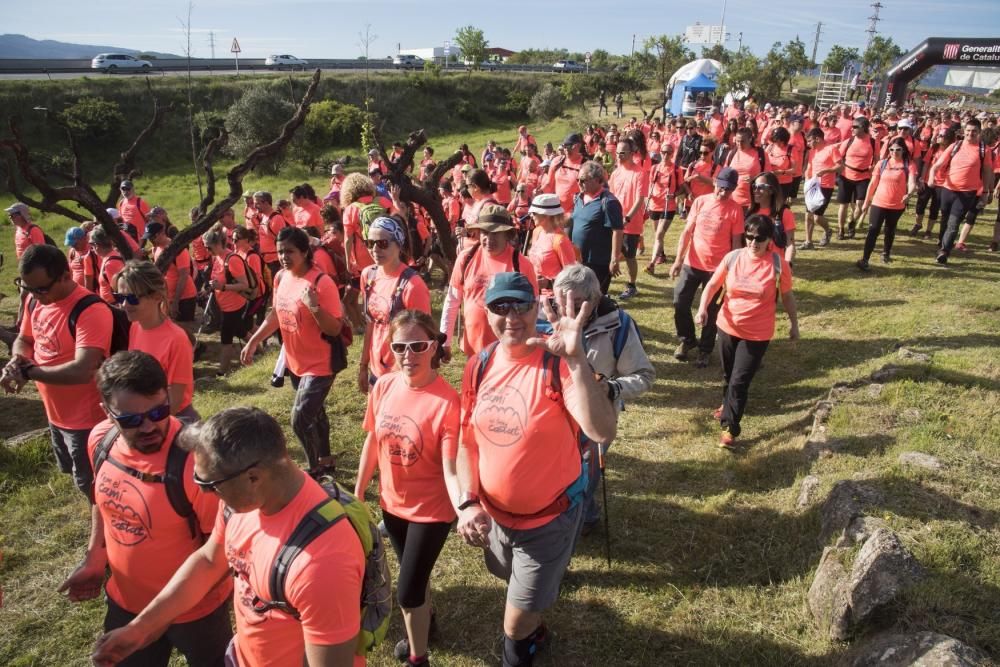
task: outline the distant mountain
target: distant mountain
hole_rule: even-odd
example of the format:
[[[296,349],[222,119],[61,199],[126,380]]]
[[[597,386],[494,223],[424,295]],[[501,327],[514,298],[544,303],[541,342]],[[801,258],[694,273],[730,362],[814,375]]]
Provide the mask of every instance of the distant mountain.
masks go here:
[[[172,54],[150,52],[111,46],[73,44],[50,40],[36,40],[23,35],[9,34],[2,34],[0,38],[0,59],[90,59],[99,53],[114,52],[134,55],[144,53],[161,58],[175,58],[182,57]]]

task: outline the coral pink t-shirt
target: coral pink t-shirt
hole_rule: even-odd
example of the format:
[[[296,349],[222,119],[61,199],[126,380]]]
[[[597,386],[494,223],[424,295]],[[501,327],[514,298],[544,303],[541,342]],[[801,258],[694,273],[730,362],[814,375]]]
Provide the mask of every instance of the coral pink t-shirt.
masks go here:
[[[319,309],[339,319],[344,315],[336,283],[314,266],[300,278],[285,270],[280,271],[274,278],[273,308],[280,327],[289,371],[298,376],[328,376],[332,374],[330,363],[330,345],[324,338],[318,323],[308,308],[300,299],[305,288],[314,287],[317,291]]]
[[[842,141],[838,147],[838,152],[845,160],[843,175],[846,179],[857,181],[871,179],[871,166],[875,155],[870,135],[863,135],[858,137],[852,137]]]
[[[401,274],[407,268],[405,264],[400,264],[395,271],[390,274],[385,272],[383,268],[376,265],[367,268],[363,273],[362,285],[364,298],[364,312],[371,328],[370,342],[369,371],[377,377],[393,370],[396,361],[389,347],[390,337],[391,307]],[[409,309],[431,314],[431,302],[429,290],[420,275],[412,275],[403,287],[401,295],[401,309]]]
[[[102,517],[111,576],[106,583],[107,596],[125,610],[137,614],[145,608],[167,583],[188,557],[202,545],[201,536],[192,536],[188,520],[177,513],[170,504],[163,483],[139,479],[119,469],[112,461],[151,475],[162,475],[166,472],[169,449],[182,424],[171,416],[165,442],[158,452],[142,453],[129,447],[120,435],[111,446],[108,459],[100,468],[94,480],[94,501]],[[185,494],[193,507],[197,524],[204,536],[213,532],[220,498],[214,493],[201,491],[193,481],[194,456],[188,455],[182,478]],[[232,579],[225,576],[196,605],[176,619],[176,623],[186,623],[203,617],[218,608],[232,592]],[[88,461],[92,461],[97,446],[111,427],[111,422],[106,420],[93,428],[88,440]]]
[[[749,178],[750,182],[761,170],[759,157],[755,148],[740,150],[734,149],[726,161],[727,165],[738,171],[739,177],[737,187],[731,196],[732,200],[741,207],[747,207],[751,204],[750,183],[744,179]]]
[[[196,297],[197,293],[194,282],[195,272],[189,251],[183,248],[168,267],[164,276],[167,289],[167,298],[172,301],[176,292],[179,276],[179,269],[187,270],[188,276],[181,294],[180,299],[184,300]],[[165,248],[153,248],[153,262],[157,261]]]
[[[572,243],[561,231],[547,232],[541,227],[537,227],[531,245],[528,256],[538,276],[552,281],[565,266],[576,263],[576,257]]]
[[[891,210],[901,210],[905,208],[905,197],[908,185],[908,172],[916,167],[912,163],[905,165],[903,161],[890,158],[878,162],[875,167],[869,189],[873,192],[872,205]]]
[[[576,193],[580,191],[578,179],[583,162],[582,158],[572,159],[568,156],[564,158],[557,158],[549,168],[547,185],[559,198],[564,211],[568,215],[573,211],[573,200]]]
[[[34,224],[29,224],[24,226],[16,227],[15,232],[15,253],[18,260],[28,248],[33,245],[40,245],[45,244],[44,234],[40,227]]]
[[[834,167],[839,159],[839,153],[836,145],[825,145],[824,147],[811,153],[812,157],[807,170],[806,177],[811,178],[818,172],[825,169],[830,169]],[[830,172],[820,176],[820,188],[833,188],[836,184],[836,172]]]
[[[141,239],[144,234],[147,219],[151,209],[148,203],[137,196],[127,199],[121,199],[118,204],[117,207],[123,221],[128,225],[135,226],[137,233],[137,238]]]
[[[212,262],[211,279],[221,285],[226,284],[226,267],[228,266],[230,276],[235,282],[244,279],[249,284],[247,277],[245,261],[235,253],[228,253],[225,258],[213,255]],[[223,313],[233,312],[242,309],[248,301],[237,292],[229,289],[217,289],[214,293],[220,309]]]
[[[111,305],[115,305],[115,300],[112,293],[116,290],[118,273],[124,268],[125,261],[116,251],[112,251],[112,253],[102,258],[98,278],[98,292],[100,297],[106,302]]]
[[[781,264],[780,288],[782,295],[792,289],[792,273],[781,253],[767,252],[761,257],[754,257],[748,248],[732,251],[733,259],[727,256],[719,270],[725,271],[725,294],[718,318],[718,328],[730,335],[747,340],[762,341],[773,339],[776,314],[777,289],[773,254],[777,255]],[[731,268],[725,266],[732,260]]]
[[[648,180],[642,168],[634,163],[623,163],[618,166],[611,175],[608,184],[609,189],[618,199],[622,206],[623,214],[627,214],[637,202],[643,202],[648,191]],[[636,212],[624,221],[623,231],[627,234],[641,234],[643,230],[645,215],[644,205],[640,204]]]
[[[269,577],[274,559],[303,517],[330,497],[317,482],[305,475],[302,490],[283,508],[273,515],[263,515],[259,510],[232,514],[227,524],[222,511],[218,512],[211,540],[222,545],[234,577],[234,608],[236,620],[236,651],[240,667],[290,666],[304,664],[305,644],[334,645],[352,641],[361,629],[360,603],[365,564],[361,543],[350,521],[342,519],[308,544],[291,564],[285,584],[286,599],[301,614],[298,620],[278,610],[271,610],[259,615],[252,607],[254,598],[270,599]],[[354,656],[354,666],[366,665],[364,657]]]
[[[791,172],[793,147],[790,144],[780,148],[776,143],[770,143],[764,152],[765,156],[765,171],[772,171],[779,170],[783,171],[790,170],[787,174],[784,173],[777,175],[779,184],[790,184],[794,177]]]
[[[461,447],[478,450],[480,493],[485,510],[497,519],[490,509],[497,508],[505,513],[524,515],[535,514],[551,505],[581,474],[581,459],[578,444],[578,428],[565,407],[575,390],[566,362],[559,365],[563,396],[551,396],[551,382],[543,368],[543,351],[536,348],[523,358],[512,358],[501,344],[494,349],[477,392],[474,384],[480,362],[478,355],[468,359],[463,375]],[[553,516],[518,519],[507,528],[528,529],[540,526],[552,520]]]
[[[715,170],[715,166],[709,156],[709,159],[701,158],[690,166],[691,173],[707,177],[711,179]],[[706,194],[712,194],[714,189],[713,185],[705,183],[701,180],[693,179],[687,182],[692,198],[696,198]]]
[[[173,406],[175,414],[191,405],[193,393],[193,349],[185,331],[171,319],[165,319],[160,325],[151,329],[145,329],[137,322],[131,323],[128,350],[139,350],[151,355],[159,362],[167,377],[168,385],[183,385],[184,391],[181,405]]]
[[[673,196],[677,191],[681,180],[679,168],[672,162],[660,162],[650,173],[649,196],[650,200],[650,210],[662,212],[676,211],[676,202]]]
[[[945,183],[945,188],[958,192],[979,191],[983,188],[982,175],[982,165],[978,143],[961,140],[961,145],[955,155],[951,157],[954,146],[950,146],[942,152],[941,159],[946,172]],[[987,147],[983,158],[989,171],[993,171],[992,151]]]
[[[294,207],[294,212],[293,216],[295,226],[301,228],[313,228],[319,232],[322,232],[324,225],[320,212],[320,208],[317,204],[302,198],[302,205]]]
[[[698,197],[693,203],[688,215],[688,224],[693,226],[692,238],[685,262],[695,269],[706,271],[714,271],[726,254],[732,250],[734,236],[742,235],[744,221],[742,207],[730,197],[724,200],[719,200],[714,193]]]
[[[457,517],[444,481],[443,460],[454,460],[457,454],[460,414],[459,393],[440,376],[425,387],[409,388],[402,373],[392,372],[382,376],[371,390],[363,425],[364,429],[375,436],[378,454],[380,500],[382,508],[394,515],[415,522],[451,522]]]

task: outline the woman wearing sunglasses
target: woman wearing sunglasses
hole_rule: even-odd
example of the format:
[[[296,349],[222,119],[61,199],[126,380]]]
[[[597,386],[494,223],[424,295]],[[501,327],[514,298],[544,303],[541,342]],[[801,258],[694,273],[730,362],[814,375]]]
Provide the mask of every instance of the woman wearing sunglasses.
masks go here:
[[[207,285],[221,312],[220,340],[221,344],[217,376],[223,376],[228,372],[236,352],[233,346],[234,340],[246,336],[247,328],[243,315],[247,300],[244,296],[249,287],[246,262],[227,246],[227,235],[223,226],[218,224],[202,236],[206,248],[212,257],[210,268],[210,278]]]
[[[362,298],[362,310],[367,324],[359,363],[358,386],[360,391],[366,394],[379,377],[393,370],[396,360],[389,349],[390,323],[397,312],[407,308],[430,314],[430,295],[429,290],[417,271],[405,263],[406,230],[403,223],[392,217],[378,217],[372,223],[365,243],[375,264],[364,269],[361,276]]]
[[[137,350],[149,354],[159,362],[167,377],[167,390],[171,413],[184,423],[193,423],[201,418],[192,405],[193,387],[193,349],[187,333],[169,317],[166,282],[162,273],[149,261],[129,260],[117,276],[117,291],[113,294],[116,302],[122,306],[131,324],[129,338],[129,350]]]
[[[898,222],[909,200],[916,191],[916,167],[910,164],[910,154],[904,137],[900,136],[891,140],[888,145],[888,157],[879,161],[872,173],[872,179],[862,207],[861,216],[869,211],[869,226],[862,257],[857,263],[858,268],[864,271],[869,270],[869,260],[875,248],[876,243],[884,225],[885,231],[882,258],[882,262],[886,264],[891,262],[891,252]]]
[[[540,289],[550,295],[554,279],[564,267],[577,262],[576,251],[564,232],[563,227],[565,216],[558,196],[546,193],[537,195],[532,201],[529,210],[534,226],[534,230],[528,256],[536,272]]]
[[[740,432],[750,384],[774,335],[777,302],[779,297],[790,321],[790,337],[793,341],[799,337],[796,304],[792,291],[792,275],[787,263],[779,253],[773,251],[770,244],[774,231],[774,222],[767,216],[755,214],[747,218],[744,226],[747,245],[726,255],[703,291],[696,321],[702,326],[707,320],[710,299],[720,288],[724,289],[722,305],[717,320],[720,354],[725,379],[723,404],[712,414],[722,427],[719,443],[720,448],[733,449]]]
[[[676,198],[684,188],[680,168],[674,160],[675,148],[673,144],[663,144],[659,160],[655,160],[649,176],[649,187],[646,205],[649,217],[655,225],[654,238],[654,247],[651,260],[645,269],[646,273],[655,276],[655,266],[666,263],[663,240],[676,213]]]
[[[427,638],[436,624],[429,596],[431,572],[456,517],[455,507],[459,504],[459,486],[456,470],[460,409],[459,394],[437,373],[443,354],[444,335],[438,332],[431,317],[423,311],[403,310],[391,322],[391,348],[398,370],[384,375],[372,389],[363,426],[368,433],[359,462],[355,493],[362,500],[377,465],[379,473],[379,493],[384,523],[399,563],[399,573],[396,587],[407,636],[396,644],[395,656],[411,665],[427,664]]]
[[[786,205],[784,190],[775,174],[771,172],[764,172],[755,176],[751,189],[753,200],[747,215],[760,214],[772,218],[776,224],[781,224],[785,235],[785,246],[776,248],[783,253],[786,261],[791,265],[795,257],[795,220],[794,215],[790,207]]]

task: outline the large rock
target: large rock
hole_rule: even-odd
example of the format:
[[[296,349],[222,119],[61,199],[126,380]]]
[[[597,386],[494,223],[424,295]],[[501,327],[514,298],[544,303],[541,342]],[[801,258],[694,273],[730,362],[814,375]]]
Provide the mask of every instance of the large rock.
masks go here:
[[[814,499],[815,494],[820,485],[820,478],[815,475],[808,475],[802,480],[796,506],[799,509],[803,509],[812,504]]]
[[[919,452],[911,452],[904,452],[899,455],[899,463],[906,466],[917,467],[932,470],[940,470],[944,467],[939,459],[931,455]]]
[[[842,561],[850,553],[849,548],[826,548],[808,595],[809,607],[821,630],[833,640],[840,641],[848,639],[855,628],[864,623],[876,610],[895,599],[899,593],[922,575],[922,570],[911,554],[903,547],[895,533],[885,528],[877,528],[864,543],[851,566],[849,575]]]
[[[888,527],[885,521],[877,518],[866,516],[855,517],[845,528],[835,546],[840,547],[850,547],[862,544],[878,529]]]
[[[870,667],[876,665],[880,667],[974,667],[989,664],[988,658],[978,650],[949,636],[931,632],[920,632],[911,635],[893,634],[879,636],[855,650],[841,663],[845,667]]]
[[[871,486],[848,480],[844,480],[836,483],[820,509],[821,521],[820,543],[827,544],[832,536],[841,532],[857,517],[862,516],[866,508],[881,503],[883,499],[882,494]]]
[[[930,363],[932,359],[931,355],[924,353],[911,350],[904,347],[898,350],[897,354],[899,358],[909,360],[918,363]]]

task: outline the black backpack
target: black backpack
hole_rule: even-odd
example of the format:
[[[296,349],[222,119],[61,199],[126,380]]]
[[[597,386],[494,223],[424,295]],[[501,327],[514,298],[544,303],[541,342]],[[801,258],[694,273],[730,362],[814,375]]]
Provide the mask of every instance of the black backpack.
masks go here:
[[[234,284],[235,280],[229,269],[229,262],[232,257],[237,257],[243,265],[245,273],[247,279],[248,287],[246,291],[240,291],[237,293],[250,301],[258,297],[258,282],[256,274],[251,268],[243,257],[237,253],[233,252],[225,256],[224,265],[225,284]]]
[[[774,219],[774,231],[772,240],[775,246],[783,249],[787,247],[788,241],[787,233],[782,224],[783,213],[791,207],[784,205]]]
[[[321,336],[330,346],[330,354],[331,372],[334,377],[340,372],[346,369],[348,364],[348,359],[347,348],[353,343],[353,331],[348,323],[344,322],[339,334],[335,336],[331,336],[321,332]],[[329,277],[336,287],[336,280],[319,270],[313,282],[313,286],[317,288],[320,280],[325,276]]]
[[[52,237],[42,230],[43,235],[45,244],[51,246],[58,247],[58,245]],[[33,223],[29,223],[25,230],[30,234],[31,229],[39,227]]]
[[[187,521],[192,538],[199,538],[203,543],[205,536],[198,523],[194,509],[184,489],[184,472],[189,452],[177,445],[174,440],[170,442],[167,456],[166,469],[162,474],[152,474],[136,470],[110,457],[110,449],[120,433],[118,426],[113,424],[95,448],[91,462],[95,481],[102,465],[107,462],[134,478],[147,482],[164,484],[165,491],[170,505],[176,513]],[[93,486],[90,492],[91,503],[95,502]]]
[[[112,334],[110,348],[111,355],[119,351],[128,350],[131,324],[124,310],[111,306],[99,297],[91,293],[84,296],[73,306],[68,318],[68,327],[72,338],[76,340],[77,322],[83,311],[95,304],[102,304],[111,310],[112,316]],[[33,312],[37,304],[35,299],[31,298],[28,303],[29,312]]]

